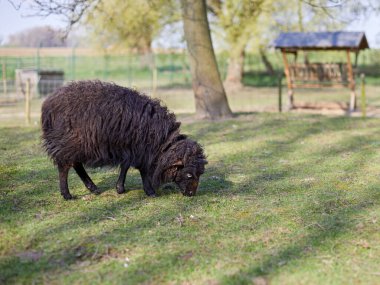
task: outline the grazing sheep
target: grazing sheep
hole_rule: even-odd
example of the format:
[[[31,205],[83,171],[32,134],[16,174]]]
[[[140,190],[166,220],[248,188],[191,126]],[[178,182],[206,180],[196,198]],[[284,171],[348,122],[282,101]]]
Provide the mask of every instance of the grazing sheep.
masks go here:
[[[200,175],[204,173],[204,167],[207,162],[202,148],[199,144],[179,132],[180,123],[176,121],[176,117],[156,99],[152,99],[133,90],[113,84],[99,81],[76,81],[57,89],[54,94],[46,99],[43,104],[41,117],[43,146],[58,168],[61,195],[66,199],[72,199],[68,186],[67,179],[69,170],[72,166],[87,188],[95,194],[101,193],[86,172],[83,165],[93,167],[109,165],[113,166],[120,165],[121,169],[116,188],[118,193],[125,192],[124,184],[128,167],[134,167],[140,171],[145,193],[149,196],[155,196],[155,192],[160,185],[170,182],[175,182],[179,187],[184,195],[191,196],[196,194]]]

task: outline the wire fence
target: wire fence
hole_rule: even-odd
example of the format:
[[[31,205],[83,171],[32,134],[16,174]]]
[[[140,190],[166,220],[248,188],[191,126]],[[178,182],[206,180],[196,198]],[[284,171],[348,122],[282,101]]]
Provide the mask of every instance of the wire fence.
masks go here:
[[[44,54],[43,50],[37,49],[33,51],[29,49],[12,53],[8,50],[8,54],[0,56],[1,72],[0,97],[3,100],[17,100],[23,97],[26,77],[31,79],[31,88],[35,94],[31,95],[40,97],[45,96],[62,84],[67,81],[85,79],[97,79],[115,82],[127,86],[141,88],[150,92],[155,88],[166,86],[190,86],[190,81],[189,67],[186,61],[186,56],[182,53],[170,53],[163,56],[151,54],[146,55],[132,54],[123,55],[117,54],[111,54],[100,55],[92,53],[87,54],[82,50],[68,49],[63,52],[58,50],[56,56],[52,50],[49,54]],[[15,53],[21,54],[19,57]]]
[[[132,54],[101,53],[88,49],[49,49],[45,48],[31,49],[21,49],[1,48],[0,53],[1,74],[0,95],[0,103],[24,99],[25,93],[25,78],[31,78],[32,97],[42,97],[48,95],[57,87],[68,81],[88,79],[97,79],[114,82],[125,86],[134,87],[149,94],[154,94],[157,88],[190,88],[191,84],[190,68],[185,50],[172,50],[158,51],[148,54]],[[267,67],[261,54],[250,53],[245,56],[244,67],[245,76],[244,84],[254,86],[277,86],[277,77],[267,73]],[[367,50],[360,55],[358,65],[362,72],[380,78],[380,50]],[[278,52],[272,51],[267,51],[266,56],[276,74],[282,72],[282,60]],[[222,79],[226,76],[227,64],[227,53],[218,53],[217,60]],[[343,61],[345,55],[337,53],[323,54],[323,61]],[[321,61],[321,54],[307,53],[310,61]]]

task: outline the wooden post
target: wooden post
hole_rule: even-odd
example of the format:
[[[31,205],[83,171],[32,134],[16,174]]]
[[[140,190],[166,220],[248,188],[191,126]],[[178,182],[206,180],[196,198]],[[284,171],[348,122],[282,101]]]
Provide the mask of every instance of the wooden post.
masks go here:
[[[356,50],[355,53],[355,59],[354,66],[356,69],[358,62],[359,50]]]
[[[349,107],[349,111],[350,113],[354,111],[356,107],[356,99],[355,84],[352,66],[350,56],[350,50],[346,50],[347,58],[347,66],[349,82],[349,86],[351,91],[350,103]]]
[[[366,118],[366,100],[365,83],[365,76],[363,72],[361,75],[361,105],[362,117],[365,118]]]
[[[172,50],[169,54],[170,66],[170,85],[172,85],[173,84],[173,80],[174,66],[173,52]]]
[[[289,66],[285,50],[282,50],[283,62],[284,62],[285,72],[287,82],[288,92],[288,110],[290,110],[294,107],[294,103],[292,83],[291,81],[290,74]]]
[[[134,54],[130,51],[129,50],[128,59],[128,86],[131,87],[132,87],[132,56]]]
[[[155,65],[153,68],[152,89],[152,96],[155,97],[157,96],[156,92],[157,88],[157,68]]]
[[[282,74],[280,74],[278,80],[278,104],[279,112],[282,112]]]
[[[103,59],[104,64],[103,71],[103,79],[107,80],[108,79],[109,61],[109,55],[106,53],[105,52]]]
[[[31,89],[31,81],[29,77],[26,82],[25,105],[25,115],[26,123],[29,125],[31,121],[31,105],[30,98],[31,100],[30,95]]]
[[[4,95],[7,95],[7,85],[6,70],[6,64],[4,61],[2,64],[2,73],[3,87],[3,91]]]
[[[71,60],[71,80],[75,80],[76,74],[75,75],[76,65],[76,59],[75,46],[72,47]]]
[[[157,71],[155,55],[152,51],[151,56],[151,62],[150,66],[152,70],[152,97],[156,97],[157,96],[156,92],[157,86]]]

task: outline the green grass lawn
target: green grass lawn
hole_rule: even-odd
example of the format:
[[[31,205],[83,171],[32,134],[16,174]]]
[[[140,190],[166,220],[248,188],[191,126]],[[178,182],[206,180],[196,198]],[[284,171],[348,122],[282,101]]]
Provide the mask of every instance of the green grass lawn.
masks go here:
[[[41,149],[39,126],[25,127],[2,123],[0,131],[0,284],[253,284],[380,284],[380,151],[380,120],[299,114],[253,113],[238,116],[234,119],[217,122],[191,121],[187,115],[179,115],[184,122],[182,129],[203,144],[209,160],[206,171],[201,180],[199,195],[191,198],[182,196],[175,187],[167,186],[159,190],[159,197],[153,199],[145,196],[137,170],[129,171],[126,184],[127,193],[119,196],[114,189],[118,173],[118,169],[106,168],[89,170],[90,175],[103,192],[99,197],[89,193],[72,171],[69,178],[70,191],[78,198],[72,201],[64,201],[58,190],[57,171]]]

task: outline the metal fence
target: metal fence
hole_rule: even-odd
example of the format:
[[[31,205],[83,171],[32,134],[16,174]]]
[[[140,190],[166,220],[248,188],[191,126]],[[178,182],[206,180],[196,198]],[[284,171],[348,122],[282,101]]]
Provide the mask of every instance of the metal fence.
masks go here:
[[[94,53],[86,54],[83,50],[67,49],[65,53],[57,52],[58,55],[51,54],[44,54],[41,50],[37,49],[34,55],[32,49],[26,52],[18,51],[23,56],[14,56],[9,51],[7,55],[0,56],[1,71],[0,98],[9,98],[17,99],[22,97],[24,80],[21,79],[20,73],[26,74],[33,79],[37,73],[37,79],[32,81],[32,88],[35,92],[34,96],[45,96],[57,86],[61,86],[61,80],[65,81],[89,79],[97,79],[115,82],[126,86],[135,87],[151,93],[157,88],[166,87],[184,86],[189,87],[191,81],[189,67],[184,51],[179,51],[162,54],[149,54],[145,55],[135,54],[109,54],[101,55]],[[55,73],[61,73],[63,77],[57,78],[52,75]]]
[[[129,54],[101,53],[86,49],[19,49],[1,48],[0,52],[1,76],[2,82],[0,86],[0,102],[6,100],[18,100],[23,98],[23,81],[18,78],[18,70],[33,70],[37,75],[37,79],[31,84],[34,97],[47,95],[64,81],[87,79],[97,79],[111,81],[126,86],[135,87],[150,94],[154,93],[157,88],[170,87],[191,87],[190,71],[187,56],[185,50],[174,50],[156,51],[150,54]],[[277,86],[277,77],[265,77],[266,67],[260,54],[248,53],[245,58],[244,69],[248,76],[256,76],[256,80],[246,80],[245,84],[265,86]],[[363,52],[359,59],[359,66],[367,74],[373,74],[380,77],[380,50],[370,50]],[[282,62],[279,54],[274,51],[268,51],[267,56],[276,73],[282,72]],[[225,78],[227,66],[227,57],[225,53],[218,53],[217,59],[221,76]],[[62,72],[62,78],[54,78],[54,76],[44,76],[44,74]],[[326,55],[325,61],[332,59],[336,61],[339,54]],[[308,54],[312,62],[314,54]]]

